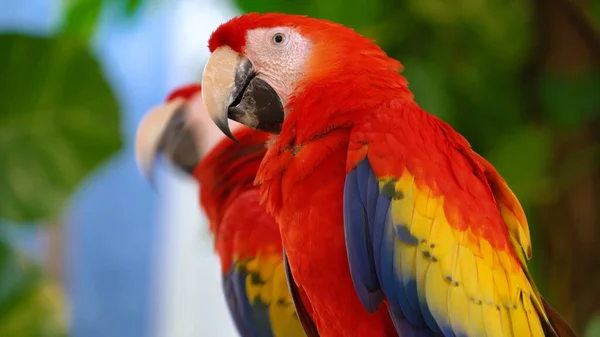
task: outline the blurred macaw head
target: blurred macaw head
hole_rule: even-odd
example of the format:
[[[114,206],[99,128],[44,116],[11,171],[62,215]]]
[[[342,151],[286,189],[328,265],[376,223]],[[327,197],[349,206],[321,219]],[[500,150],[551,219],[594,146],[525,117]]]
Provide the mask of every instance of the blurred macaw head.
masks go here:
[[[135,151],[137,164],[140,170],[145,177],[152,179],[153,168],[158,155],[162,154],[179,168],[190,174],[202,159],[224,136],[210,119],[201,97],[201,86],[197,84],[190,84],[179,88],[170,93],[165,102],[149,110],[142,119],[138,127],[136,135]],[[230,128],[238,128],[239,124],[231,122]]]

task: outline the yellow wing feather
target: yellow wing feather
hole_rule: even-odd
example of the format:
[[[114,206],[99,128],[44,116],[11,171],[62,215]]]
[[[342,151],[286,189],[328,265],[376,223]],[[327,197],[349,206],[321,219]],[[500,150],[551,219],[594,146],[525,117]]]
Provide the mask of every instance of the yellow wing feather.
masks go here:
[[[456,216],[451,209],[444,209],[444,196],[436,196],[425,186],[418,186],[410,173],[406,171],[400,179],[379,179],[380,189],[387,184],[394,183],[396,191],[402,191],[403,198],[393,198],[391,205],[391,214],[394,224],[405,226],[414,239],[410,242],[396,238],[395,270],[399,271],[404,283],[411,279],[416,282],[418,296],[422,309],[424,304],[437,324],[443,331],[452,330],[455,335],[482,336],[513,336],[517,337],[544,336],[541,320],[546,319],[540,298],[528,274],[522,252],[517,252],[518,260],[505,251],[495,250],[487,240],[467,230],[461,231],[450,225],[448,219]],[[529,234],[525,220],[515,208],[497,200],[511,237],[519,247],[523,247],[527,255],[531,252]]]
[[[268,253],[257,254],[257,256],[236,262],[236,268],[245,269],[247,274],[246,279],[246,294],[250,303],[254,304],[260,300],[260,303],[268,308],[268,314],[271,327],[274,337],[305,337],[306,335],[298,318],[288,288],[282,255],[278,253],[269,251]]]

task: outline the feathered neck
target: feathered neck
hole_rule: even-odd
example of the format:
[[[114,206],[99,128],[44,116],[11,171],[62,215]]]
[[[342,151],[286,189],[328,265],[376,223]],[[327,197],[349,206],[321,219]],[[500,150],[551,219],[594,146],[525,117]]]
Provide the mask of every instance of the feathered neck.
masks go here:
[[[286,109],[287,115],[282,128],[282,132],[273,143],[274,147],[299,146],[320,137],[334,129],[350,127],[377,113],[379,109],[387,107],[393,99],[413,100],[413,94],[408,88],[407,80],[395,69],[383,67],[379,68],[365,68],[369,58],[350,64],[350,68],[332,76],[322,78],[315,82],[306,81],[299,83],[297,92],[292,95]]]

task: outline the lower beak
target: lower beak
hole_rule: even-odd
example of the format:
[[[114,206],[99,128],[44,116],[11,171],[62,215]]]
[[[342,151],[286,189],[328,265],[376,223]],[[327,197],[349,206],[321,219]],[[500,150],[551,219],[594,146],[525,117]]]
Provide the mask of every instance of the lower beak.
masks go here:
[[[284,112],[281,100],[273,88],[256,74],[253,64],[244,56],[234,51],[226,45],[218,48],[213,52],[206,65],[202,76],[203,99],[211,118],[223,133],[234,140],[227,122],[228,118],[234,120],[254,129],[275,133],[279,133],[284,119]]]

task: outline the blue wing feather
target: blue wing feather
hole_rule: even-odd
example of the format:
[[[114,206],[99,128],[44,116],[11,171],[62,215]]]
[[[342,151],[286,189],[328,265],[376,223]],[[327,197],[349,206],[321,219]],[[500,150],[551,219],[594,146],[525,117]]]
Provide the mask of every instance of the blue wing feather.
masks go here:
[[[235,325],[237,330],[243,337],[250,336],[254,336],[253,333],[249,327],[247,327],[247,323],[242,316],[243,310],[241,303],[239,303],[235,288],[234,281],[236,276],[229,274],[225,274],[227,275],[223,275],[222,284],[226,301],[229,311],[232,316]]]
[[[246,281],[248,274],[244,268],[237,268],[234,263],[231,267],[228,273],[223,275],[223,284],[228,306],[236,326],[239,332],[242,337],[272,337],[273,333],[271,327],[269,318],[268,307],[257,299],[250,304],[246,291]]]
[[[357,238],[358,240],[352,242],[352,245],[347,245],[348,252],[349,264],[354,283],[360,285],[360,292],[359,297],[364,307],[371,313],[375,312],[380,305],[383,299],[383,295],[381,291],[374,264],[372,247],[364,237],[370,238],[371,234],[366,217],[373,214],[375,212],[368,212],[362,204],[360,207],[354,207],[353,203],[357,200],[365,200],[368,195],[368,187],[364,185],[354,184],[349,184],[344,197],[344,209],[348,211],[344,215],[345,223],[351,223],[345,227],[345,237],[347,242],[351,241]],[[370,205],[364,204],[368,206],[375,205],[372,201]],[[361,173],[357,171],[353,171],[357,175]]]
[[[440,333],[436,333],[430,330],[428,326],[424,325],[420,325],[420,326],[410,323],[402,313],[389,307],[389,311],[397,331],[401,334],[402,337],[429,337],[440,336]]]
[[[378,182],[368,160],[364,159],[356,168],[347,173],[344,192],[344,210],[345,236],[351,273],[357,293],[364,307],[370,312],[376,311],[383,299],[384,292],[389,304],[388,309],[399,334],[403,336],[439,336],[441,332],[424,300],[419,300],[415,278],[407,275],[404,279],[401,272],[395,268],[394,259],[398,257],[394,250],[394,242],[396,238],[411,244],[418,243],[401,224],[394,224],[390,213],[391,197],[381,192]]]

